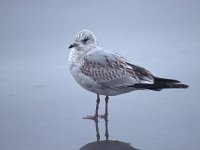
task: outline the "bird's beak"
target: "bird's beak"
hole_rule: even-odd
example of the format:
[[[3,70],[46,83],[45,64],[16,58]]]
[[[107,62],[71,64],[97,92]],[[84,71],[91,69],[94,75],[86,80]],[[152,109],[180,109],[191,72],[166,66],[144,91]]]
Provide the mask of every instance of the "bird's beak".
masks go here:
[[[76,43],[72,43],[68,48],[70,49],[71,48],[76,47],[80,44]]]

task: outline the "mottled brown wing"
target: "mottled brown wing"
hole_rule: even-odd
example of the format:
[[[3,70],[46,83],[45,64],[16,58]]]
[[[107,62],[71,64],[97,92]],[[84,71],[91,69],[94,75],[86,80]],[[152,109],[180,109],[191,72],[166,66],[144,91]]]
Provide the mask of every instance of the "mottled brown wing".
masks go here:
[[[135,66],[129,63],[128,63],[126,59],[118,55],[109,53],[104,51],[93,51],[84,57],[84,61],[81,67],[81,70],[83,74],[91,78],[97,82],[104,84],[108,84],[108,86],[120,87],[124,87],[136,84],[137,83],[143,83],[141,82],[148,83],[152,83],[152,77],[148,71],[140,67]]]
[[[126,75],[126,65],[123,61],[119,62],[120,60],[115,59],[112,55],[102,55],[102,53],[99,53],[94,56],[94,54],[87,55],[84,59],[84,62],[81,68],[82,73],[90,77],[94,80],[98,82],[108,82],[116,79],[121,78]]]

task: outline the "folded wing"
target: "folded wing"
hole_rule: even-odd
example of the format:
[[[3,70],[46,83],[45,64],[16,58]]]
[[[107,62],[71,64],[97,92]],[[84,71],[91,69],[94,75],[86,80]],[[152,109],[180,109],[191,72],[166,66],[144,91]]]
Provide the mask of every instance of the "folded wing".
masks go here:
[[[82,65],[81,68],[82,73],[87,76],[91,78],[100,84],[107,87],[114,88],[120,88],[129,87],[135,84],[153,84],[154,82],[154,77],[150,72],[143,68],[132,64],[130,63],[124,58],[116,54],[105,52],[107,51],[99,50],[98,49],[90,52],[84,57],[84,60]]]

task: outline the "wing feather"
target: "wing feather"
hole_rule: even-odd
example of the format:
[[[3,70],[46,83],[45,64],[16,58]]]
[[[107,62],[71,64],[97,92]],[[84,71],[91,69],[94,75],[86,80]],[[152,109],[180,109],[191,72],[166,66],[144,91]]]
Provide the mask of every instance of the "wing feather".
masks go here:
[[[81,70],[83,74],[91,78],[100,84],[101,84],[108,87],[117,87],[115,88],[124,87],[128,87],[128,86],[140,83],[147,83],[152,84],[153,82],[153,76],[150,72],[145,69],[130,63],[124,58],[116,54],[109,53],[105,51],[99,50],[101,51],[97,50],[91,52],[84,57],[82,67],[81,65]]]

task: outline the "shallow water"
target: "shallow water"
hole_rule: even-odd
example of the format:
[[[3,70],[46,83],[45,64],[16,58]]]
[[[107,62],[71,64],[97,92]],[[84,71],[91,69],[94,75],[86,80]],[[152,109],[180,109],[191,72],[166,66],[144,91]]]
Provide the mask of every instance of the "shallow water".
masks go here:
[[[200,148],[200,110],[199,91],[200,75],[199,63],[200,36],[199,1],[182,1],[176,0],[166,2],[154,1],[150,2],[144,1],[130,1],[117,3],[113,7],[113,1],[95,2],[91,1],[63,2],[36,1],[32,2],[24,1],[0,1],[1,20],[0,29],[1,33],[0,40],[0,150],[43,150],[47,149],[76,150],[89,150],[93,146],[100,149],[105,146],[109,149],[124,147],[128,149],[155,150],[195,150]],[[189,85],[190,89],[176,90],[164,90],[160,92],[148,91],[137,91],[109,98],[108,132],[107,141],[105,135],[106,129],[105,120],[99,118],[98,128],[94,121],[81,119],[86,116],[94,114],[96,96],[80,87],[75,81],[68,70],[67,59],[69,53],[68,46],[73,40],[74,34],[82,28],[88,28],[95,32],[101,46],[123,55],[136,64],[143,66],[159,76],[177,79]],[[100,114],[104,114],[104,97],[101,95]]]

